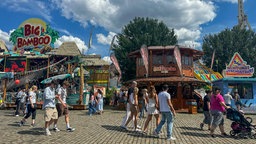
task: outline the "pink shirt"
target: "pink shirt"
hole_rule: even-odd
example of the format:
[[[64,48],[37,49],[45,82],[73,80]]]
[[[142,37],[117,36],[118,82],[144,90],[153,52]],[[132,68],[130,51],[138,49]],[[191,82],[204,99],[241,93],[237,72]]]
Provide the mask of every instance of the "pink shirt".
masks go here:
[[[223,112],[225,111],[225,107],[220,104],[222,102],[224,102],[224,100],[221,94],[219,94],[215,96],[213,94],[211,97],[210,104],[211,102],[210,109],[211,110],[217,110]]]

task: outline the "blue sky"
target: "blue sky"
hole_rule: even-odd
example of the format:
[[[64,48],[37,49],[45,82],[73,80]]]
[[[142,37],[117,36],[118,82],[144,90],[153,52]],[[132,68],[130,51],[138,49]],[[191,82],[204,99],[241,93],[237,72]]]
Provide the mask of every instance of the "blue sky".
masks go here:
[[[60,32],[60,39],[55,43],[55,47],[58,47],[63,41],[75,41],[80,49],[84,49],[87,54],[100,54],[104,59],[109,60],[109,47],[112,39],[115,34],[120,33],[123,26],[128,24],[134,17],[149,17],[158,19],[162,21],[170,28],[174,28],[178,38],[179,44],[200,49],[201,49],[202,39],[204,35],[217,33],[226,28],[231,28],[238,23],[237,17],[238,13],[238,7],[237,0],[120,0],[50,0],[1,0],[0,7],[0,37],[6,44],[9,49],[11,49],[12,45],[8,40],[11,32],[19,26],[24,21],[30,18],[39,18],[49,24],[54,29]],[[248,17],[249,23],[255,32],[256,27],[256,20],[255,18],[256,12],[255,8],[256,4],[256,0],[244,0],[244,10]],[[90,32],[93,26],[93,43],[92,48],[88,50],[88,44]]]

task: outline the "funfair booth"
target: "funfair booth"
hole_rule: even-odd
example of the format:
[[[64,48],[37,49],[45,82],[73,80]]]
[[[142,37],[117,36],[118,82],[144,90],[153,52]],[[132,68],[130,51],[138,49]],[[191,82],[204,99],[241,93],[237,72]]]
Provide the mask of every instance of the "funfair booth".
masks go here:
[[[234,92],[238,92],[239,95],[241,99],[242,103],[248,106],[251,102],[253,104],[249,107],[247,107],[243,108],[244,112],[247,113],[255,113],[256,105],[256,78],[252,78],[252,77],[254,73],[254,68],[249,65],[247,65],[247,62],[243,60],[239,53],[236,52],[233,56],[230,62],[226,67],[226,68],[223,72],[223,76],[224,78],[214,81],[213,84],[214,87],[218,87],[220,88],[223,95],[229,92],[233,96],[234,96]],[[233,100],[232,102],[232,107],[236,108],[235,107],[235,104]]]

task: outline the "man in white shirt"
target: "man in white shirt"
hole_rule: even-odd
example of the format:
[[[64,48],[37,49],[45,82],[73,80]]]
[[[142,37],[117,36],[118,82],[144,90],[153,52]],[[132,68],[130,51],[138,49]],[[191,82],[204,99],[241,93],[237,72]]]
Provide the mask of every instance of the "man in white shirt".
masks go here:
[[[228,92],[228,93],[224,95],[224,99],[225,103],[227,106],[231,106],[231,100],[233,100],[233,98],[230,94],[230,92]]]
[[[161,132],[162,127],[165,123],[167,120],[167,140],[176,140],[176,138],[174,137],[172,137],[172,131],[174,118],[176,115],[175,111],[171,102],[171,97],[169,93],[167,92],[168,90],[168,85],[164,84],[162,88],[164,90],[158,94],[159,104],[159,111],[160,111],[162,116],[162,120],[161,121],[157,127],[154,132],[154,135],[159,136],[160,130]]]
[[[70,128],[69,119],[69,111],[67,107],[66,101],[67,93],[67,89],[69,86],[70,85],[68,81],[64,81],[62,87],[59,88],[55,91],[57,91],[57,95],[59,96],[58,102],[57,102],[56,106],[58,113],[58,118],[62,116],[63,115],[65,116],[66,128],[67,132],[72,132],[76,129],[71,127]],[[57,127],[57,123],[58,119],[57,119],[54,124],[54,129],[56,132],[60,131]]]

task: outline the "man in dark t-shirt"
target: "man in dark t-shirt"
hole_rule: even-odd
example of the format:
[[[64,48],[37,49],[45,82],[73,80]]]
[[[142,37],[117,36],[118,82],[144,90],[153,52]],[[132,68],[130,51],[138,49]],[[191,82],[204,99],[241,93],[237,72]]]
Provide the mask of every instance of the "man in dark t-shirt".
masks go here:
[[[208,90],[207,89],[206,94],[208,95],[204,96],[203,103],[203,108],[204,118],[203,123],[200,124],[200,127],[203,131],[203,128],[204,124],[208,124],[208,130],[210,130],[211,125],[212,121],[212,117],[210,113],[210,98],[212,94],[212,91]]]

